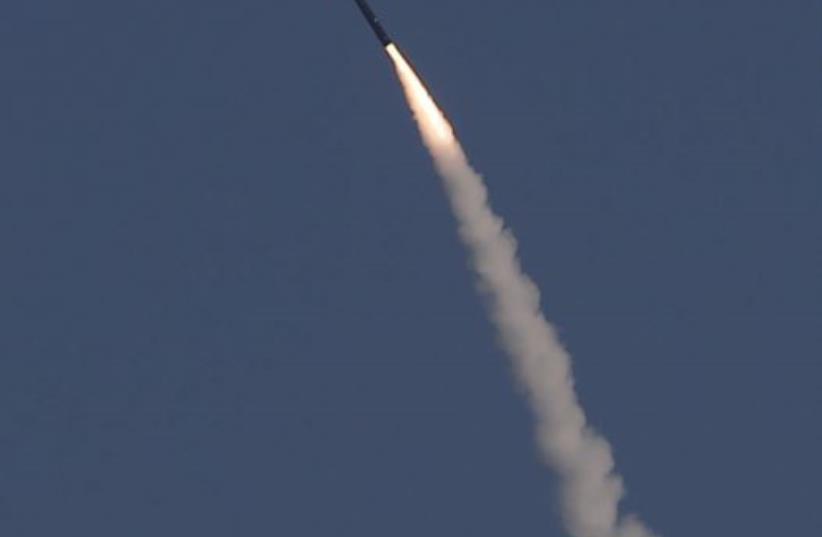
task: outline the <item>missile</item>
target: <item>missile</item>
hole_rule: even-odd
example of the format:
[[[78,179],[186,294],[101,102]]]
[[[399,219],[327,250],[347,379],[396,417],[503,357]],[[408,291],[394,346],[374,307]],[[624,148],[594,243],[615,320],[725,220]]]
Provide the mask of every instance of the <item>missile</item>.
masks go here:
[[[379,20],[365,0],[355,0],[364,17],[376,35],[383,47],[386,47],[392,43],[392,40],[380,23]]]

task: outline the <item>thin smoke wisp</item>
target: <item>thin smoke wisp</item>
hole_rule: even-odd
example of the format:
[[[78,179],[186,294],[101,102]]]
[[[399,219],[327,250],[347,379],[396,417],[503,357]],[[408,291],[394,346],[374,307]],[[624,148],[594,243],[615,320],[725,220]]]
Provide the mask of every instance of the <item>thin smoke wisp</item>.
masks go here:
[[[487,190],[481,176],[471,168],[452,127],[414,70],[395,45],[389,44],[386,50],[392,61],[424,141],[443,180],[458,223],[460,236],[469,250],[480,287],[487,300],[492,320],[498,331],[503,347],[512,359],[516,377],[526,394],[536,419],[536,434],[540,450],[546,462],[560,478],[563,517],[566,528],[573,537],[654,537],[635,516],[619,516],[619,503],[624,494],[622,479],[615,471],[611,447],[606,440],[589,426],[575,391],[570,356],[561,344],[553,328],[541,313],[539,289],[522,270],[516,251],[516,241],[489,205]]]

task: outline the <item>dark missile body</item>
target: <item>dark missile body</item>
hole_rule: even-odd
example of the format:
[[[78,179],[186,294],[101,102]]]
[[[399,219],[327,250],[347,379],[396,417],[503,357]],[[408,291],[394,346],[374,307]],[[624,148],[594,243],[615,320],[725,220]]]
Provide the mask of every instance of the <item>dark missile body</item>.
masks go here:
[[[359,8],[379,40],[383,47],[385,47],[392,43],[392,40],[380,23],[379,20],[365,0],[355,0]]]

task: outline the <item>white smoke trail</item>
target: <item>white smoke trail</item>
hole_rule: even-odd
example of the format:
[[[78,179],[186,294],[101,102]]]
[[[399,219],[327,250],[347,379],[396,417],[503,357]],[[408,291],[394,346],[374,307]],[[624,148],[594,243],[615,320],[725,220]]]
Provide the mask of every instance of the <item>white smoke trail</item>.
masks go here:
[[[618,505],[624,493],[621,477],[614,473],[614,462],[609,444],[588,425],[574,389],[570,358],[541,312],[539,290],[522,270],[516,254],[516,240],[488,205],[486,188],[481,177],[471,168],[451,126],[412,68],[397,48],[392,43],[386,49],[393,62],[425,144],[433,156],[436,168],[444,180],[459,226],[460,235],[470,251],[481,288],[489,300],[491,313],[505,349],[512,358],[517,376],[527,395],[536,417],[538,442],[545,461],[559,474],[565,526],[573,537],[652,537],[652,533],[633,516],[619,518]]]

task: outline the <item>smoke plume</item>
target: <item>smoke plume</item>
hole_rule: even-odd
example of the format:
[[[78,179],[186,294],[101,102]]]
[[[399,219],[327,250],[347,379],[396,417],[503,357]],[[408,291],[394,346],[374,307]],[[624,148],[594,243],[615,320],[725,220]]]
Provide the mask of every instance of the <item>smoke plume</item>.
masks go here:
[[[615,473],[612,452],[608,442],[588,425],[574,388],[570,357],[559,341],[555,331],[541,313],[539,289],[523,271],[516,253],[516,240],[489,206],[487,190],[481,177],[471,168],[451,126],[413,69],[395,46],[391,43],[386,49],[393,63],[426,145],[443,180],[459,226],[459,234],[469,250],[480,287],[487,299],[491,315],[505,350],[511,356],[517,378],[526,394],[536,418],[537,439],[545,462],[559,475],[564,523],[572,537],[654,537],[634,516],[620,517],[617,507],[624,493],[622,479]]]

